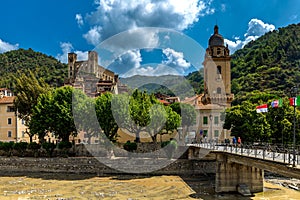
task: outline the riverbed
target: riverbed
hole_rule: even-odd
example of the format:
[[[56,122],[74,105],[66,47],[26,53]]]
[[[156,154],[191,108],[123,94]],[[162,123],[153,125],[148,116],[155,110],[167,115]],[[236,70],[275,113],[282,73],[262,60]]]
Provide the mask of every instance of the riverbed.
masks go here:
[[[71,200],[88,199],[117,199],[134,200],[141,199],[145,200],[152,199],[188,199],[221,200],[251,200],[277,200],[282,199],[289,200],[300,200],[300,192],[282,187],[282,186],[266,182],[264,192],[256,194],[250,198],[241,196],[237,194],[215,194],[213,189],[214,183],[214,179],[210,176],[187,177],[173,176],[133,176],[121,175],[115,176],[99,177],[92,175],[62,174],[32,174],[28,175],[20,174],[1,174],[0,183],[0,199],[6,200],[11,199],[21,200],[26,199]]]

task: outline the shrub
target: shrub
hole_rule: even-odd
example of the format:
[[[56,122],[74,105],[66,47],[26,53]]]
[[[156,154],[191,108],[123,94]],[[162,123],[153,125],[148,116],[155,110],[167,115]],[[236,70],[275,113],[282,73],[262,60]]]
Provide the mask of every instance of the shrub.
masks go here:
[[[68,141],[62,141],[58,144],[58,148],[61,149],[68,149],[72,147],[72,143]]]
[[[28,143],[26,142],[20,142],[18,143],[14,143],[12,147],[13,147],[14,150],[21,151],[23,152],[24,151],[27,149]]]
[[[9,151],[13,148],[14,142],[0,142],[0,150],[3,150],[8,152]]]
[[[132,142],[128,141],[123,145],[123,147],[126,151],[133,152],[131,151],[137,150],[137,144],[135,142],[131,143]]]
[[[36,150],[40,149],[41,145],[35,142],[32,142],[28,144],[27,148],[32,150]]]
[[[42,148],[46,150],[48,156],[51,157],[55,148],[55,144],[53,143],[52,143],[44,142],[46,143],[42,143]]]
[[[47,142],[43,143],[42,144],[42,148],[46,150],[47,152],[50,151],[55,148],[55,144],[54,143],[50,143]]]
[[[161,143],[161,148],[163,148],[169,144],[171,142],[169,141],[165,141]]]

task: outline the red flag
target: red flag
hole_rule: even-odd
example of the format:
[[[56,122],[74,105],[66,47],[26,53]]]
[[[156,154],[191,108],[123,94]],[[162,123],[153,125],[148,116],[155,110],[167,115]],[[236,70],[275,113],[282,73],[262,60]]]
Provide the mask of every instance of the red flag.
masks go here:
[[[256,107],[256,111],[257,113],[268,112],[268,105],[267,104],[263,104],[261,105]]]

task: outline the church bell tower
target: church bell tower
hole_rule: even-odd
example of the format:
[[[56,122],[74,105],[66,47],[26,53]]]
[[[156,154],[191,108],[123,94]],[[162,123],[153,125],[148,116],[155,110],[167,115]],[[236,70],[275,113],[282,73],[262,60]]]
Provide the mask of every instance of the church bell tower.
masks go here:
[[[217,25],[214,28],[214,34],[210,38],[208,43],[208,47],[206,50],[205,58],[203,63],[204,69],[204,89],[205,91],[202,100],[203,104],[217,104],[221,106],[230,107],[234,96],[231,92],[231,67],[230,62],[231,58],[229,52],[228,45],[224,46],[224,40],[223,36],[219,34],[219,29]]]

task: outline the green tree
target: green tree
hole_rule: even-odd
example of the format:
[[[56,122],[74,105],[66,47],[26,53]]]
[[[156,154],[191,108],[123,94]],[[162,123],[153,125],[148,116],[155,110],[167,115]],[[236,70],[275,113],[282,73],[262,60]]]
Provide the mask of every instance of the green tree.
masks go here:
[[[52,114],[53,111],[50,109],[52,109],[53,99],[53,91],[48,91],[47,93],[43,94],[41,94],[37,100],[37,104],[32,110],[31,120],[30,120],[28,125],[31,133],[33,134],[37,134],[40,142],[42,143],[45,142],[45,137],[48,133],[52,131],[50,127],[54,126],[53,122],[54,122]]]
[[[112,102],[113,108],[112,107],[114,117],[118,124],[120,128],[124,128],[131,133],[134,133],[136,138],[135,141],[140,143],[140,133],[143,131],[147,131],[148,126],[148,131],[152,129],[152,133],[148,133],[154,137],[155,134],[158,134],[153,130],[154,126],[158,131],[159,129],[157,120],[156,122],[154,118],[151,125],[151,116],[157,116],[157,112],[164,113],[159,106],[153,106],[159,103],[153,95],[149,95],[145,92],[141,92],[138,90],[134,90],[132,95],[128,95],[124,94],[120,95],[115,95]],[[152,107],[154,109],[151,111]]]
[[[270,104],[272,100],[268,100],[269,108],[267,113],[256,113],[256,106],[262,104],[262,102],[257,103],[253,103],[249,101],[245,101],[241,103],[241,105],[232,106],[231,108],[226,110],[225,124],[222,126],[226,129],[230,129],[232,135],[243,138],[244,141],[251,142],[257,141],[264,142],[273,143],[273,142],[277,143],[281,142],[282,144],[291,143],[293,139],[293,107],[289,105],[288,98],[283,98],[283,106],[278,108],[272,108]],[[300,133],[298,129],[296,131],[296,137],[300,139]],[[296,112],[297,117],[297,121],[299,121],[299,111]]]
[[[74,89],[68,86],[64,87],[58,88],[45,94],[42,94],[38,99],[38,104],[34,107],[33,112],[29,126],[31,130],[35,133],[39,134],[39,139],[43,140],[45,134],[52,132],[55,136],[59,138],[68,143],[70,135],[77,136],[77,130],[75,126],[73,117],[72,108],[72,96]]]
[[[15,82],[15,87],[14,92],[16,97],[14,101],[14,106],[16,109],[16,114],[17,112],[19,118],[25,121],[25,125],[29,125],[29,121],[30,121],[34,106],[37,105],[38,98],[40,95],[45,93],[50,90],[50,88],[48,84],[44,82],[45,81],[41,78],[35,78],[38,76],[33,72],[29,70],[28,69],[27,73],[23,73],[19,72],[17,74],[14,78]],[[32,142],[32,139],[34,135],[34,133],[30,131],[26,131],[30,138],[30,142]]]
[[[192,105],[188,104],[186,104],[177,102],[170,105],[171,109],[181,116],[181,127],[182,125],[184,132],[183,130],[184,138],[185,136],[189,130],[189,127],[195,125],[196,121],[196,113],[195,109]]]
[[[115,120],[114,117],[112,110],[112,103],[113,95],[110,93],[103,93],[105,94],[101,94],[96,100],[96,113],[99,124],[106,137],[111,141],[116,139],[117,135],[118,127],[119,129],[118,125]]]
[[[148,126],[147,125],[146,130],[149,134],[152,139],[152,140],[155,144],[157,141],[157,134],[161,133],[166,124],[168,116],[168,114],[165,109],[163,105],[157,103],[152,106],[150,112],[150,122]]]
[[[99,135],[101,131],[96,115],[96,99],[88,97],[80,90],[74,90],[73,93],[73,115],[75,124],[78,130],[83,131],[87,137],[88,138],[87,143],[90,144],[91,142],[91,138],[94,137],[99,137]]]
[[[237,105],[230,108],[226,110],[226,116],[225,121],[223,127],[226,129],[231,130],[231,135],[243,138],[243,141],[251,142],[258,141],[263,141],[268,142],[270,135],[270,126],[267,120],[266,113],[256,113],[256,108],[257,104],[253,104],[248,101],[244,101],[241,105]]]
[[[161,135],[165,133],[167,134],[169,133],[173,133],[174,130],[177,130],[181,123],[181,119],[180,115],[173,111],[171,107],[167,106],[165,106],[165,108],[167,115],[167,121],[165,123],[165,127],[164,125],[163,131],[160,132]]]

